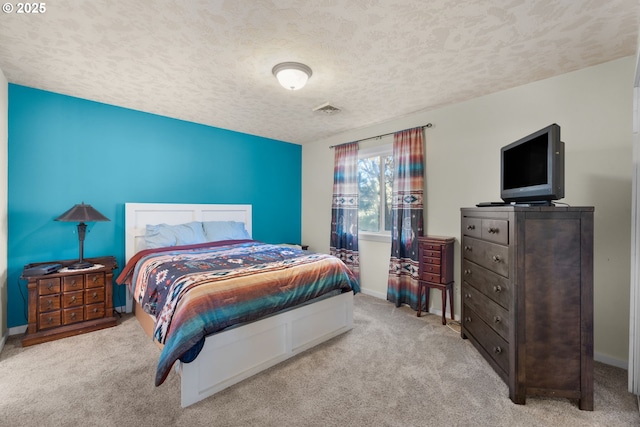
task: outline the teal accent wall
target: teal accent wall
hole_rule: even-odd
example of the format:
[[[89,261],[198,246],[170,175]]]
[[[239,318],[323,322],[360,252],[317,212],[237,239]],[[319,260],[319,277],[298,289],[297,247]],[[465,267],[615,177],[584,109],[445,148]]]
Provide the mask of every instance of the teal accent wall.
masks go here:
[[[17,85],[10,84],[8,119],[8,328],[26,324],[26,281],[19,279],[23,266],[29,263],[78,258],[77,224],[53,221],[76,203],[84,202],[91,205],[112,221],[88,224],[84,253],[86,258],[108,255],[115,255],[120,268],[124,266],[124,206],[125,202],[253,204],[253,238],[270,243],[301,242],[301,146],[58,94]],[[124,305],[124,290],[114,285],[114,306]]]

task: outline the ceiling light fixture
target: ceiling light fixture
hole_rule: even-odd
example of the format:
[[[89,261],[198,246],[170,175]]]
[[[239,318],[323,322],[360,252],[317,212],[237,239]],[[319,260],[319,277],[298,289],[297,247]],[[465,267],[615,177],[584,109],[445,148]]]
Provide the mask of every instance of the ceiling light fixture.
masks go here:
[[[272,72],[282,86],[287,89],[292,90],[298,90],[305,86],[306,82],[312,76],[312,70],[308,66],[301,63],[293,62],[284,62],[273,67]]]

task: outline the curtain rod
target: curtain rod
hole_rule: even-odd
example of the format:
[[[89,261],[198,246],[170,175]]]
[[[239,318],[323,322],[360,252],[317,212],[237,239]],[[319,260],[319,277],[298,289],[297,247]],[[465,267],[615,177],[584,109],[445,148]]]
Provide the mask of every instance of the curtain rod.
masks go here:
[[[368,140],[375,139],[379,139],[385,136],[392,135],[400,131],[395,131],[397,132],[392,132],[371,137],[359,140],[357,142],[367,141]],[[420,127],[424,128],[429,128],[433,126],[432,123],[427,123],[427,124]],[[346,143],[329,146],[329,148],[334,148],[338,146],[350,143],[350,142]]]

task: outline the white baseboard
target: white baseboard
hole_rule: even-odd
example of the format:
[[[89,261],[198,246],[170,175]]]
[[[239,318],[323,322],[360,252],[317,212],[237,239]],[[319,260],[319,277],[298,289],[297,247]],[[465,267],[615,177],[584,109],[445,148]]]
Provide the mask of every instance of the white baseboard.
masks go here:
[[[23,334],[27,331],[28,325],[24,324],[26,325],[22,325],[14,327],[8,329],[8,334],[9,336]]]
[[[609,365],[617,367],[628,371],[628,360],[622,360],[614,358],[608,355],[605,355],[601,353],[594,352],[594,361],[600,362]]]

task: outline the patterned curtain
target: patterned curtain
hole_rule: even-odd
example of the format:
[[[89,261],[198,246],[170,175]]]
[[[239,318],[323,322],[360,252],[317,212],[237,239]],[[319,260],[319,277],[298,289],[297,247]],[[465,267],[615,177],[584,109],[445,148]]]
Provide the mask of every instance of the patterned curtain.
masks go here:
[[[343,144],[335,147],[335,158],[330,246],[330,253],[340,259],[348,266],[358,280],[359,278],[358,227],[358,142]]]
[[[417,310],[418,306],[417,294],[418,284],[418,246],[417,237],[423,234],[424,149],[423,138],[423,129],[420,127],[395,133],[393,147],[394,171],[392,202],[392,242],[387,295],[387,299],[399,306],[404,303],[408,304],[412,309]]]

